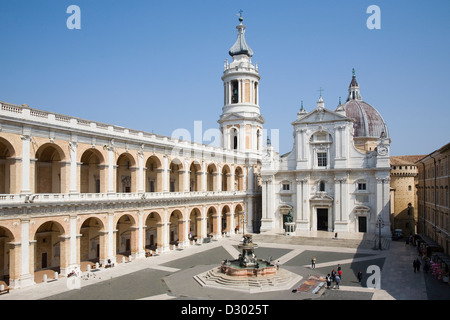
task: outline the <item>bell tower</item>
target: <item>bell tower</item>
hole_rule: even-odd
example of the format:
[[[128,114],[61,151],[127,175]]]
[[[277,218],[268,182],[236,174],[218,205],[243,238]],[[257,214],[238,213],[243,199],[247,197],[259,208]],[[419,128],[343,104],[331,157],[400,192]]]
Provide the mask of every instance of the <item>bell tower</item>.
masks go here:
[[[241,10],[237,28],[237,39],[235,43],[229,51],[229,55],[234,59],[230,64],[227,58],[224,64],[224,70],[222,78],[224,86],[224,104],[222,108],[222,113],[218,121],[222,135],[222,146],[227,149],[249,152],[261,153],[263,133],[263,126],[264,120],[260,113],[259,100],[259,84],[260,78],[257,64],[253,64],[251,60],[253,52],[246,42],[245,37],[245,27],[243,23],[242,11]]]

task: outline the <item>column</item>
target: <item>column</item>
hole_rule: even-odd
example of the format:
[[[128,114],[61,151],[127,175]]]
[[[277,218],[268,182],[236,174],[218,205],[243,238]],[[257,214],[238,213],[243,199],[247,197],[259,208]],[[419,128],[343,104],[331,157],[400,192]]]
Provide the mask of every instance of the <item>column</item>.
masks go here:
[[[190,190],[190,168],[187,160],[185,160],[184,167],[185,167],[184,180],[184,192],[189,192]]]
[[[189,234],[190,222],[189,217],[190,219],[189,212],[189,208],[187,207],[185,207],[185,212],[184,223],[183,228],[184,226],[184,236],[182,240],[182,246],[184,247],[189,246],[190,242],[189,241]]]
[[[166,155],[164,155],[163,172],[163,192],[167,192],[169,191],[168,186],[168,156]]]
[[[162,247],[162,252],[170,251],[169,250],[169,242],[170,222],[167,220],[170,218],[168,214],[168,208],[164,208],[164,216],[163,235],[164,235]]]
[[[77,149],[78,143],[76,142],[69,142],[70,158],[70,183],[69,192],[72,193],[76,193],[78,192],[77,187],[77,166],[78,168],[77,159]],[[63,192],[63,190],[60,191]]]
[[[235,185],[235,168],[233,163],[231,166],[231,173],[230,171],[231,177],[231,191],[235,191],[236,190]]]
[[[30,286],[34,284],[34,276],[31,272],[30,267],[30,251],[31,246],[30,245],[29,231],[30,219],[21,219],[21,233],[22,237],[21,242],[21,258],[20,281],[20,287],[25,287]]]
[[[136,255],[137,258],[143,258],[145,257],[144,240],[145,237],[144,232],[144,223],[143,219],[144,215],[144,210],[140,208],[138,215],[138,231],[137,229],[138,237],[138,242],[137,240],[138,249]]]
[[[107,244],[107,259],[111,259],[111,262],[116,263],[115,248],[115,241],[114,237],[116,230],[115,232],[114,221],[114,212],[108,212],[107,231],[107,235],[108,239]]]
[[[30,146],[31,136],[29,135],[21,135],[22,145],[22,182],[21,193],[24,194],[31,194],[30,183]]]
[[[144,156],[143,148],[141,148],[138,152],[138,192],[145,192],[144,183],[144,171],[143,154]]]
[[[207,191],[207,167],[205,161],[202,161],[202,177],[201,175],[202,181],[202,187],[201,191]]]
[[[75,215],[70,215],[70,222],[69,241],[70,245],[69,262],[68,264],[70,269],[71,268],[78,267],[77,252],[77,216]]]
[[[205,205],[202,206],[201,221],[201,237],[203,238],[207,237],[207,214],[206,210],[207,210]]]
[[[115,157],[114,156],[114,148],[111,143],[107,148],[108,152],[108,193],[113,193],[115,192],[114,170],[115,163],[114,162]]]
[[[222,182],[221,165],[219,164],[217,164],[217,169],[218,167],[217,171],[218,170],[216,174],[217,174],[216,178],[217,182],[217,191],[222,191]]]
[[[234,207],[234,203],[231,203],[230,210],[230,223],[229,234],[234,234],[234,230],[236,225],[235,224],[235,216]]]
[[[272,205],[273,190],[272,185],[272,177],[263,177],[262,200],[262,212],[261,227],[261,231],[268,231],[273,228]]]
[[[247,198],[246,205],[247,208],[246,213],[244,210],[244,219],[243,226],[244,233],[250,232],[251,234],[253,231],[253,218],[254,220],[253,213],[253,198],[249,197],[251,198]]]

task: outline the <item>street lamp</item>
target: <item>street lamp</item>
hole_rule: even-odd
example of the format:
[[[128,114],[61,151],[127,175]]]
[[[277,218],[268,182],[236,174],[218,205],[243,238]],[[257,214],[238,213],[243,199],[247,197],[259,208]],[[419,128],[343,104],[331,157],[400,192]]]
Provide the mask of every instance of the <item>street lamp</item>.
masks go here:
[[[381,239],[381,230],[384,226],[384,222],[381,216],[379,216],[376,224],[376,228],[377,226],[379,230],[379,250],[382,250]]]

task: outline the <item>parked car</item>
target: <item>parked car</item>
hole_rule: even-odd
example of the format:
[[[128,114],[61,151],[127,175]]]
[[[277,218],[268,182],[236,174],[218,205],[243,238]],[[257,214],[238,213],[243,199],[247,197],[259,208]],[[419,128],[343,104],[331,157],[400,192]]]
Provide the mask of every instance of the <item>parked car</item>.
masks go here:
[[[399,240],[403,238],[402,229],[395,229],[392,236],[392,240]]]

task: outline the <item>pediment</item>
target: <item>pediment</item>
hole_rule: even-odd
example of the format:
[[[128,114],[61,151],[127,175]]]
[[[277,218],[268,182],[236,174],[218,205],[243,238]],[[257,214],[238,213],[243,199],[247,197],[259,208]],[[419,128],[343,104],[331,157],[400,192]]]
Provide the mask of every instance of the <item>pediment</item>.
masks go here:
[[[325,192],[316,192],[316,194],[311,197],[310,200],[311,201],[331,202],[335,200]]]
[[[292,123],[293,125],[298,124],[308,123],[327,122],[347,120],[352,120],[343,115],[325,108],[317,108],[312,111],[302,116],[298,119]]]

